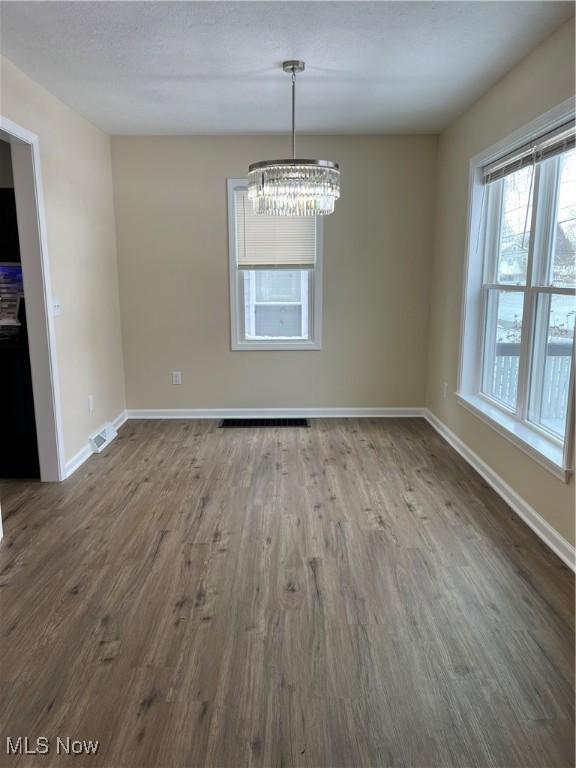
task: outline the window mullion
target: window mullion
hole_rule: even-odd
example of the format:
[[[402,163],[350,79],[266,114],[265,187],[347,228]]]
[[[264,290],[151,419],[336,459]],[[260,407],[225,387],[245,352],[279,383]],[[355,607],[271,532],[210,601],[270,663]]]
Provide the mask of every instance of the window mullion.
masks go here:
[[[564,462],[564,466],[570,466],[572,462],[574,447],[574,415],[576,411],[575,401],[576,385],[575,381],[576,373],[576,349],[573,345],[572,353],[571,372],[568,394],[568,403],[565,426],[564,447],[564,452],[563,456]]]
[[[555,224],[558,190],[560,178],[560,157],[549,161],[539,164],[539,186],[537,208],[538,214],[537,227],[534,240],[535,246],[535,257],[532,276],[532,284],[541,286],[550,285],[552,258],[555,236]]]
[[[236,293],[236,309],[237,317],[235,318],[236,324],[236,331],[238,340],[244,340],[246,337],[245,298],[245,276],[243,271],[236,268],[235,271]]]
[[[526,286],[522,285],[503,283],[485,283],[484,288],[495,290],[499,290],[509,292],[511,293],[516,292],[520,293],[526,291]]]
[[[532,354],[532,368],[536,370],[544,370],[546,355],[546,339],[548,328],[550,313],[550,294],[541,293],[535,288],[534,295],[534,300],[536,308],[535,312],[534,335]],[[534,380],[534,376],[531,375],[531,388],[527,412],[527,420],[533,420],[535,414],[540,414],[542,400],[544,381],[544,376],[538,376],[537,381]]]
[[[484,235],[483,240],[485,264],[483,279],[485,283],[494,283],[496,280],[498,256],[500,244],[504,183],[503,179],[493,184],[489,190],[485,187],[483,194],[487,195],[486,208],[486,214],[484,226]]]
[[[312,338],[312,330],[309,325],[313,312],[310,289],[310,271],[302,272],[300,284],[300,296],[301,318],[301,333],[302,337]]]
[[[481,308],[479,315],[478,337],[480,341],[475,369],[475,392],[480,392],[485,389],[487,364],[486,341],[493,329],[495,321],[494,306],[489,302],[490,296],[489,285],[495,285],[497,257],[500,237],[503,196],[503,179],[488,185],[484,185],[482,194],[483,219],[480,223],[480,229],[477,242],[476,249],[481,245],[482,258],[484,265],[482,270],[483,284],[480,294]],[[480,232],[482,236],[480,242]]]
[[[518,375],[516,415],[523,421],[527,420],[528,411],[531,352],[533,348],[535,300],[533,288],[535,264],[541,263],[541,256],[536,245],[541,242],[540,233],[542,222],[542,209],[539,203],[541,186],[541,166],[535,164],[533,168],[532,213],[530,224],[530,238],[528,248],[528,256],[526,274],[526,290],[524,294],[522,328]]]
[[[576,289],[564,287],[553,286],[537,286],[538,292],[544,294],[556,295],[569,296],[576,296]]]
[[[256,330],[256,276],[255,272],[251,271],[249,273],[250,288],[249,305],[249,331],[251,336],[256,336]]]
[[[495,338],[495,332],[497,320],[497,303],[491,297],[490,289],[484,286],[483,290],[482,337],[480,367],[480,375],[478,385],[478,391],[489,391],[490,387],[490,383],[487,377],[488,375],[492,376],[494,364],[495,351],[492,347],[488,348],[487,339]]]
[[[517,416],[524,422],[527,418],[529,395],[529,380],[531,357],[531,351],[533,347],[534,325],[535,293],[533,289],[527,289],[524,295],[523,320],[522,323],[522,339],[520,349],[520,354],[518,376],[517,403]]]

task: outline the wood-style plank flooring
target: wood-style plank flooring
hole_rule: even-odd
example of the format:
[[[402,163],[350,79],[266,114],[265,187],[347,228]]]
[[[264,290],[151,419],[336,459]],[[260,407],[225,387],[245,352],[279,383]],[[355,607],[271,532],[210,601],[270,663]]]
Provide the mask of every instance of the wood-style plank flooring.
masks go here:
[[[241,766],[479,768],[567,768],[574,765],[574,581],[571,573],[423,420],[317,420],[310,429],[219,430],[213,421],[129,421],[106,452],[93,457],[63,484],[0,483],[5,532],[0,548],[1,647],[0,766],[76,765],[237,768]],[[99,754],[88,757],[17,757],[5,755],[5,736],[99,739]]]

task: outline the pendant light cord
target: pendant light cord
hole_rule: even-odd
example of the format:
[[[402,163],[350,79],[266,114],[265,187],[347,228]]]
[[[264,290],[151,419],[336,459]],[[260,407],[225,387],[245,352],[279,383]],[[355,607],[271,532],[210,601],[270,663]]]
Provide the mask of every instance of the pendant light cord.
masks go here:
[[[296,151],[295,128],[295,112],[296,90],[296,73],[295,69],[292,69],[292,159],[294,160],[296,157]]]

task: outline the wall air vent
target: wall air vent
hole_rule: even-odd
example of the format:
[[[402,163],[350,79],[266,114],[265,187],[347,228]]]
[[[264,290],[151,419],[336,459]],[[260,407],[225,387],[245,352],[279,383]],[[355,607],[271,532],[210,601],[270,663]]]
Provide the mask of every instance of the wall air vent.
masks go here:
[[[89,438],[89,444],[95,453],[101,453],[116,436],[117,432],[111,423],[107,423],[99,432]]]

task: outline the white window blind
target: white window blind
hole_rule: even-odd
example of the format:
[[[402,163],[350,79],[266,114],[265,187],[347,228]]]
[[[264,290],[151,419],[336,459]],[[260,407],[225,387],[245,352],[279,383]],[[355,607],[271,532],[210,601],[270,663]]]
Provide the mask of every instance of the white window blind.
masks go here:
[[[255,212],[245,189],[235,189],[234,195],[237,265],[239,269],[268,269],[272,268],[299,269],[313,268],[316,260],[316,217],[286,217],[262,215]]]
[[[482,170],[483,182],[490,183],[522,169],[570,150],[575,147],[575,121],[571,120],[529,142],[525,143],[498,159],[485,166]]]

